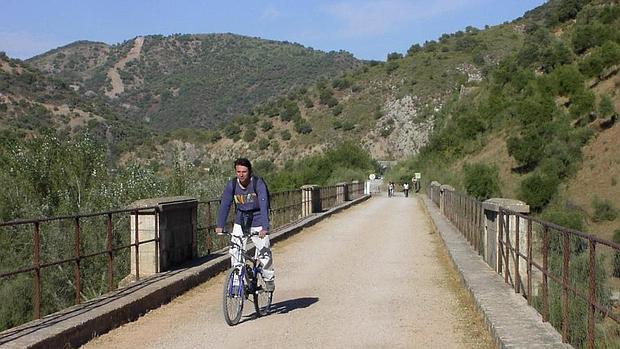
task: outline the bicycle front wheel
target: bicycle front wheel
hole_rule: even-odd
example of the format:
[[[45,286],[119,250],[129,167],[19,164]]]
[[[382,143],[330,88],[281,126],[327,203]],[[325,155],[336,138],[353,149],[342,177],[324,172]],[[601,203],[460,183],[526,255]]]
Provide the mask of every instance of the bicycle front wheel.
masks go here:
[[[265,291],[265,282],[262,276],[259,272],[256,276],[257,286],[253,295],[255,309],[258,317],[268,315],[272,302],[273,292]]]
[[[243,288],[243,282],[239,274],[239,269],[232,267],[227,274],[224,284],[223,293],[223,307],[224,319],[229,326],[235,325],[239,322],[242,315],[243,305],[245,296]]]

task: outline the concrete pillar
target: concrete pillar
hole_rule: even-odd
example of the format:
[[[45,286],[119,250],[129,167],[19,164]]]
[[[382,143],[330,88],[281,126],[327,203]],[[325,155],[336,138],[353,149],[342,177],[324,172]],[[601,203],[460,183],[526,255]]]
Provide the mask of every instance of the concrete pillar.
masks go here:
[[[143,241],[154,239],[156,231],[159,238],[159,245],[157,250],[155,242],[140,244],[138,264],[140,277],[168,270],[187,261],[197,257],[197,199],[190,197],[178,196],[147,199],[137,201],[131,204],[129,208],[138,209],[137,216],[138,240]],[[136,235],[136,212],[130,216],[130,224],[131,244],[135,243]],[[131,247],[131,274],[135,279],[136,273],[136,249]],[[139,210],[147,207],[158,207],[156,208]]]
[[[349,192],[349,200],[351,200],[360,197],[359,191],[361,187],[359,186],[361,185],[359,181],[355,180],[353,180],[350,185],[348,190]]]
[[[502,262],[500,254],[500,246],[498,242],[500,237],[499,224],[499,207],[519,213],[526,214],[530,212],[529,206],[525,203],[514,199],[496,198],[485,200],[482,205],[484,212],[485,220],[483,241],[484,245],[483,252],[483,259],[496,271],[503,275],[504,271],[502,266],[506,264]],[[519,224],[519,244],[521,253],[526,255],[527,237],[527,223],[524,219],[520,219]],[[513,248],[517,245],[516,236],[516,217],[512,215],[509,221],[509,242],[506,238],[505,232],[502,233],[504,245],[508,241]],[[519,266],[521,278],[525,280],[527,269],[527,262],[524,260],[519,260]],[[515,273],[515,268],[514,261],[511,255],[510,260],[510,274],[514,279]]]
[[[430,185],[430,198],[438,207],[439,205],[439,189],[441,185],[440,183],[436,181],[432,181]]]
[[[445,215],[447,215],[446,208],[446,201],[448,197],[446,194],[448,193],[446,192],[454,192],[455,188],[449,185],[440,185],[439,188],[439,204],[440,212],[441,212]]]
[[[336,184],[337,190],[337,197],[336,204],[338,205],[343,203],[346,201],[350,201],[350,197],[349,190],[350,188],[348,183],[342,182],[344,183],[338,183]]]
[[[305,185],[301,187],[302,191],[302,217],[306,217],[314,213],[318,213],[322,211],[322,207],[320,193],[320,187],[316,185]]]

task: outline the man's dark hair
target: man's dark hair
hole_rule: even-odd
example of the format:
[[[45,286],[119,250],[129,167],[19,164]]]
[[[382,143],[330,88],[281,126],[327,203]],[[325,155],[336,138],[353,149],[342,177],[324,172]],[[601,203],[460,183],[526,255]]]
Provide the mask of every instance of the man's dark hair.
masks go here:
[[[236,169],[236,166],[240,165],[248,168],[249,173],[252,173],[252,167],[251,163],[248,159],[244,158],[239,158],[234,161],[234,166]]]

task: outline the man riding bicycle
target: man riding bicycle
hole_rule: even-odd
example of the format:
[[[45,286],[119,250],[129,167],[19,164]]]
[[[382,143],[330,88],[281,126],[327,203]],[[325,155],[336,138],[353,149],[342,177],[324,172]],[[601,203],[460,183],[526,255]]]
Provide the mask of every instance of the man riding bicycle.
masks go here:
[[[221,203],[216,223],[216,233],[221,234],[231,205],[235,201],[235,217],[232,235],[240,238],[244,251],[249,236],[256,247],[256,253],[262,266],[262,275],[266,285],[266,291],[271,292],[275,289],[272,255],[270,247],[269,230],[269,197],[267,187],[263,179],[253,175],[251,163],[248,159],[240,158],[234,162],[236,178],[226,184],[221,197]],[[239,246],[233,244],[229,251],[231,255],[231,262],[234,267],[242,262],[237,259]],[[259,233],[257,235],[251,233]]]

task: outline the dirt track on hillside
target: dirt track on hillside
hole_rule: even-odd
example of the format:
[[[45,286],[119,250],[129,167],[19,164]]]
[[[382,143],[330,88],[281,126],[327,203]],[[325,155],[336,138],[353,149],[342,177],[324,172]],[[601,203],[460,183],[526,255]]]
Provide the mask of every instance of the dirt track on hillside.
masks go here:
[[[457,348],[474,347],[463,332],[463,321],[455,294],[447,285],[446,262],[439,262],[440,241],[430,226],[419,201],[414,198],[397,197],[393,198],[378,197],[336,215],[273,247],[277,277],[273,312],[265,318],[254,318],[252,303],[247,302],[241,323],[234,327],[227,326],[222,318],[221,293],[223,274],[179,297],[169,304],[148,313],[137,321],[121,327],[87,344],[85,348],[284,348],[344,348]]]

